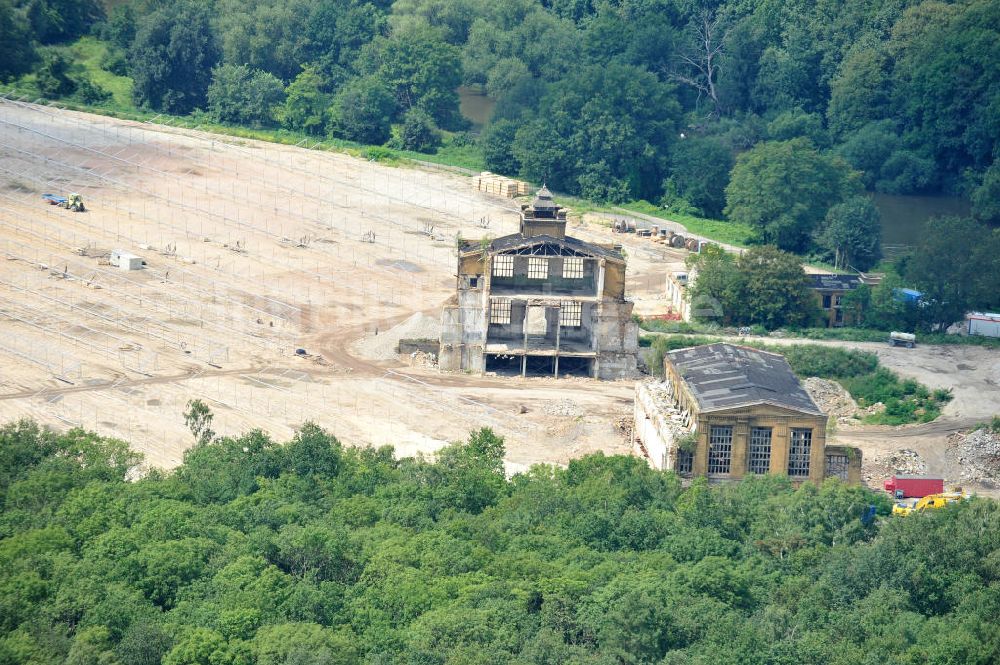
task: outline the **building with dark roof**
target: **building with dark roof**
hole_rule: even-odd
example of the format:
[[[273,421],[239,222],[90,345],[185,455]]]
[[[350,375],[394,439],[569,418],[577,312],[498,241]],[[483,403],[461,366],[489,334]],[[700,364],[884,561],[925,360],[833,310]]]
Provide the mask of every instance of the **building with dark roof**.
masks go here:
[[[857,313],[843,304],[843,296],[863,283],[861,277],[857,275],[835,274],[809,274],[810,288],[814,292],[826,327],[841,327],[855,323],[857,318]]]
[[[635,374],[638,351],[638,327],[631,317],[633,304],[625,299],[625,258],[619,247],[586,242],[566,235],[566,210],[555,203],[544,185],[530,204],[522,205],[519,232],[484,243],[473,241],[459,244],[456,298],[443,309],[439,362],[440,369],[531,375],[585,375],[609,380]]]
[[[782,355],[731,344],[720,343],[671,351],[664,359],[664,381],[657,384],[640,384],[637,389],[634,432],[638,449],[656,468],[671,469],[683,475],[701,475],[721,479],[737,479],[749,474],[784,474],[795,480],[819,481],[831,474],[852,482],[859,482],[861,454],[855,449],[826,445],[827,417],[813,401]]]

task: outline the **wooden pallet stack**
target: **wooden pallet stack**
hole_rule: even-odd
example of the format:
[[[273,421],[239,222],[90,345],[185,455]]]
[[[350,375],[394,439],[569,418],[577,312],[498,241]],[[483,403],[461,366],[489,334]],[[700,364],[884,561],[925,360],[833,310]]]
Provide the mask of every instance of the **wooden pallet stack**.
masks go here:
[[[474,177],[477,189],[483,192],[507,198],[513,198],[519,196],[523,196],[529,194],[529,187],[528,183],[499,175],[486,171]]]

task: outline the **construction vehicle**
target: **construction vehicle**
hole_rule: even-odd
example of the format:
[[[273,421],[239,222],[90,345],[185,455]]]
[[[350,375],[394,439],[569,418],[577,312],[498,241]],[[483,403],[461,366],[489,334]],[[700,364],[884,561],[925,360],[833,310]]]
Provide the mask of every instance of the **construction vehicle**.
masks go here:
[[[913,348],[916,344],[916,336],[911,333],[907,333],[894,331],[890,333],[888,342],[890,346],[904,346],[907,348]]]
[[[52,205],[56,205],[75,212],[85,212],[86,210],[81,195],[77,193],[71,193],[68,197],[64,197],[51,194],[43,194],[42,198],[47,201]]]
[[[903,501],[898,502],[893,506],[892,515],[907,516],[914,512],[922,512],[926,510],[942,508],[949,504],[964,500],[969,497],[960,488],[954,491],[928,495],[915,500]]]
[[[889,492],[894,499],[921,498],[925,496],[944,492],[944,478],[912,475],[901,475],[897,474],[886,480],[883,486],[885,491]]]

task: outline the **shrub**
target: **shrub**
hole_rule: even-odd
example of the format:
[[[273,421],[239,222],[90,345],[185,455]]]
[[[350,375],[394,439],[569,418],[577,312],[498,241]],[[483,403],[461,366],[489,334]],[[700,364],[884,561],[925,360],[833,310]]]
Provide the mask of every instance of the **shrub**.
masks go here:
[[[801,377],[844,378],[865,375],[875,371],[878,366],[878,359],[874,353],[864,352],[834,347],[814,345],[794,345],[781,348],[770,347],[770,350],[778,352],[784,355],[795,373]]]
[[[401,148],[419,152],[431,152],[441,144],[441,136],[431,116],[427,112],[415,106],[406,112],[400,134]]]

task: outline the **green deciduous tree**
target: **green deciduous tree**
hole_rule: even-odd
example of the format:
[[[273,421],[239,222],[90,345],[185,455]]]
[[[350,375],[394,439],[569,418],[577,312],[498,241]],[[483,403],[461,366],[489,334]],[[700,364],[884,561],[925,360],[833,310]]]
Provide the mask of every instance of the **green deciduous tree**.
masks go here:
[[[189,0],[166,4],[141,20],[128,55],[130,73],[133,79],[133,99],[137,105],[171,113],[185,113],[204,106],[213,68],[219,61],[220,53],[211,21],[212,17],[210,6]]]
[[[972,191],[971,198],[973,216],[982,221],[995,223],[1000,222],[1000,157],[998,157],[984,174],[982,180]]]
[[[522,125],[515,135],[513,150],[524,177],[573,193],[581,193],[583,185],[600,182],[606,192],[620,192],[623,188],[635,198],[654,198],[659,191],[666,171],[667,153],[676,136],[679,108],[671,85],[660,82],[654,75],[633,66],[613,63],[605,67],[583,68],[548,88],[535,119]]]
[[[461,126],[456,89],[461,82],[461,63],[458,49],[444,41],[440,33],[428,27],[415,26],[395,33],[389,37],[378,37],[363,48],[359,61],[360,69],[383,84],[394,96],[398,107],[402,112],[418,106],[428,113],[440,127],[453,129]]]
[[[1000,97],[995,92],[1000,82],[1000,72],[995,64],[1000,58],[1000,21],[995,0],[972,0],[952,5],[929,1],[909,8],[893,28],[893,38],[889,46],[895,59],[893,96],[896,107],[901,111],[912,144],[930,148],[930,155],[939,167],[954,173],[965,167],[985,169],[995,158],[995,147],[1000,139],[1000,127],[995,120],[1000,114]]]
[[[209,628],[197,627],[187,631],[179,637],[176,643],[163,659],[163,665],[241,665],[248,662],[241,657],[241,653],[224,639],[220,633]]]
[[[725,213],[730,219],[754,226],[762,240],[772,243],[785,250],[802,251],[808,248],[811,236],[832,206],[860,192],[860,177],[842,159],[819,153],[808,139],[798,138],[787,141],[761,143],[737,158],[726,193],[727,203]]]
[[[724,139],[717,137],[700,137],[692,136],[676,142],[670,156],[670,172],[669,183],[675,190],[678,196],[708,217],[720,217],[725,206],[725,190],[734,161],[733,151]]]
[[[286,87],[286,100],[278,115],[280,120],[285,127],[312,135],[319,135],[325,132],[328,121],[328,111],[333,97],[325,91],[329,85],[316,66],[308,66]]]
[[[330,108],[328,130],[333,136],[363,143],[374,144],[383,144],[389,139],[392,119],[396,112],[396,100],[380,79],[370,76],[356,79],[347,83],[336,93]]]
[[[104,18],[104,5],[98,0],[32,0],[28,2],[20,2],[16,4],[25,6],[27,16],[36,39],[45,44],[69,41],[86,34],[92,26]]]
[[[745,311],[741,324],[761,324],[769,329],[785,326],[807,326],[816,316],[815,298],[809,288],[809,282],[798,257],[770,246],[753,247],[741,255],[736,263],[743,278],[742,300]]]
[[[742,316],[740,300],[742,293],[743,276],[739,273],[736,263],[736,257],[717,246],[708,246],[700,253],[689,257],[688,264],[690,268],[688,295],[693,316],[700,321],[728,324]]]
[[[404,115],[399,138],[400,144],[403,149],[421,152],[430,152],[442,143],[440,133],[434,123],[433,118],[421,108],[415,107],[407,111]]]
[[[290,80],[298,73],[303,62],[303,33],[306,29],[310,10],[316,3],[305,0],[218,0],[217,5],[217,26],[223,61],[230,65],[243,65],[255,70],[263,70],[282,80]]]
[[[217,121],[259,127],[276,125],[278,112],[285,101],[285,91],[281,81],[270,73],[241,65],[227,65],[219,66],[213,70],[211,83],[207,92],[208,111]]]
[[[350,636],[313,623],[285,623],[262,627],[255,637],[251,646],[258,665],[346,665],[356,662],[358,654],[355,640]]]
[[[199,399],[188,400],[184,414],[185,424],[191,432],[198,443],[203,444],[210,442],[214,437],[215,432],[211,429],[211,425],[214,415],[208,405]]]
[[[905,267],[905,277],[924,295],[921,316],[925,327],[945,327],[963,319],[967,311],[988,308],[1000,303],[996,288],[1000,281],[1000,263],[997,259],[997,253],[1000,249],[1000,234],[969,218],[945,217],[928,221]],[[959,246],[967,248],[969,255],[966,261],[942,261],[940,238],[945,238]]]
[[[513,144],[518,128],[518,124],[508,119],[498,119],[488,124],[481,135],[480,142],[484,155],[484,159],[487,169],[499,173],[512,176],[517,174],[520,170],[520,163],[513,154]]]
[[[848,268],[864,271],[874,266],[881,256],[881,225],[880,214],[871,199],[865,196],[857,196],[831,207],[827,213],[822,232],[818,237],[819,244],[833,254],[835,268]]]
[[[13,78],[29,71],[34,63],[36,56],[29,24],[22,12],[17,9],[10,0],[0,0],[0,82],[6,82]]]
[[[77,90],[77,81],[70,75],[71,63],[62,53],[49,49],[43,49],[41,55],[41,64],[36,73],[36,84],[42,95],[52,99],[69,96]]]
[[[870,44],[858,44],[840,64],[839,70],[832,82],[827,116],[831,130],[840,135],[857,130],[870,123],[880,121],[891,116],[891,59],[885,49],[880,47],[872,48]]]

